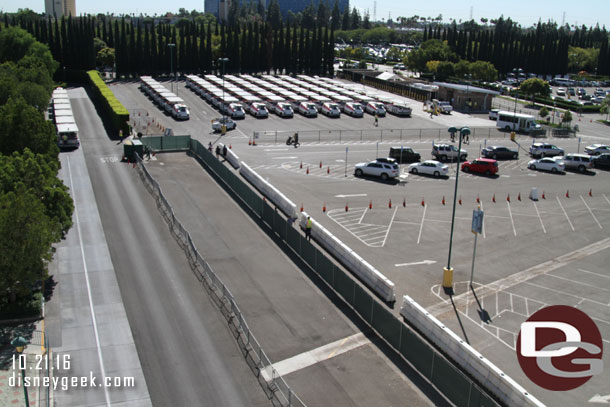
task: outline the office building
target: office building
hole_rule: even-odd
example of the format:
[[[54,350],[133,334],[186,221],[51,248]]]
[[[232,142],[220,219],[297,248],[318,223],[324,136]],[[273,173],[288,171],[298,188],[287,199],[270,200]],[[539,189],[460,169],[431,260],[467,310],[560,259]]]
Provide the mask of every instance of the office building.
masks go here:
[[[283,17],[286,17],[288,11],[292,11],[294,13],[302,12],[305,8],[309,6],[310,2],[301,0],[278,0],[279,7]],[[331,10],[333,9],[335,0],[315,0],[313,2],[316,12],[320,1],[322,1],[326,3],[328,9]],[[343,14],[345,9],[349,9],[349,0],[338,0],[339,11]],[[270,0],[267,1],[267,6],[270,4]]]
[[[75,0],[45,0],[45,14],[59,18],[63,16],[77,16],[75,4]]]
[[[204,11],[211,13],[215,16],[226,20],[231,1],[240,1],[243,7],[249,5],[249,0],[205,0],[204,5]],[[284,18],[287,16],[288,11],[292,11],[294,13],[302,12],[310,3],[309,1],[299,0],[278,0],[279,7]],[[349,0],[338,0],[338,5],[341,13],[344,13],[345,9],[349,9]],[[334,6],[334,0],[314,0],[313,3],[317,11],[317,8],[319,1],[325,1],[330,11]],[[267,9],[271,0],[262,0]],[[259,0],[251,0],[256,5]]]

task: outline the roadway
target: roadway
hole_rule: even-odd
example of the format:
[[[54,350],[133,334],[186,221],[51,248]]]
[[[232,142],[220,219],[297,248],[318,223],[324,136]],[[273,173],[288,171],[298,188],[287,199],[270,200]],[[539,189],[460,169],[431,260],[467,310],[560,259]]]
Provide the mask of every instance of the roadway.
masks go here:
[[[184,254],[175,241],[158,211],[154,201],[131,166],[120,162],[122,146],[109,139],[93,105],[82,88],[69,90],[83,145],[76,152],[61,154],[68,156],[84,155],[94,194],[88,198],[95,199],[110,257],[105,252],[93,250],[87,252],[86,262],[90,267],[102,265],[114,268],[121,297],[113,297],[113,302],[122,302],[130,325],[121,327],[132,334],[135,348],[119,347],[112,343],[112,333],[103,339],[109,340],[112,357],[104,359],[107,374],[118,374],[111,366],[140,364],[153,405],[213,405],[224,406],[247,405],[260,406],[269,405],[269,401],[245,362],[233,339],[225,321],[207,295],[192,272]],[[54,318],[61,332],[50,340],[60,351],[67,344],[58,342],[58,337],[69,338],[77,344],[90,339],[69,331],[72,316],[63,304],[72,304],[85,289],[84,282],[67,285],[65,276],[59,276],[60,303],[56,305]],[[68,405],[137,405],[127,397],[115,397],[111,394],[109,401],[97,392],[85,390],[65,394],[61,399]],[[65,373],[69,376],[100,369],[95,352],[73,354],[73,370]],[[117,315],[114,308],[99,306],[96,310],[97,319],[116,331]],[[105,298],[108,287],[102,284],[92,293],[95,301]],[[69,261],[58,249],[59,263]],[[85,242],[91,233],[88,229],[82,229]],[[135,379],[141,390],[144,385],[142,377]],[[76,191],[85,179],[80,179],[75,185]],[[63,352],[72,355],[72,347]]]

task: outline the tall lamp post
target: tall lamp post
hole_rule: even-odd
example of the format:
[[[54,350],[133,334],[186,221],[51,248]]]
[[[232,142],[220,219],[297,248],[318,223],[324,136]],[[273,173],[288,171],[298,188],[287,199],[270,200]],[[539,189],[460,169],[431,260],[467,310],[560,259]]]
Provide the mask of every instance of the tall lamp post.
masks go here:
[[[168,43],[167,45],[170,49],[170,65],[171,75],[174,76],[174,80],[175,80],[175,76],[173,66],[173,51],[176,46],[176,44],[174,43]],[[173,82],[172,80],[171,85],[172,92],[174,92]]]
[[[11,345],[14,346],[19,356],[17,362],[17,366],[20,366],[21,373],[22,377],[22,386],[24,391],[25,405],[29,407],[29,399],[28,395],[27,386],[25,386],[25,366],[21,365],[21,355],[24,349],[27,344],[27,342],[23,337],[19,336],[11,341]]]
[[[230,60],[227,58],[219,58],[218,60],[222,65],[222,69],[223,87],[222,92],[223,90],[222,110],[222,114],[221,133],[222,135],[226,134],[226,125],[225,112],[226,108],[225,103],[225,84],[224,80],[225,72],[225,64]]]
[[[447,266],[444,269],[442,286],[447,295],[453,295],[453,270],[451,266],[452,244],[453,237],[455,216],[459,175],[460,171],[461,147],[463,137],[469,135],[472,131],[467,127],[463,127],[458,130],[456,127],[449,127],[448,132],[452,133],[452,138],[455,137],[455,133],[459,131],[460,135],[459,135],[457,159],[456,176],[453,201],[453,205],[451,222],[449,246]]]

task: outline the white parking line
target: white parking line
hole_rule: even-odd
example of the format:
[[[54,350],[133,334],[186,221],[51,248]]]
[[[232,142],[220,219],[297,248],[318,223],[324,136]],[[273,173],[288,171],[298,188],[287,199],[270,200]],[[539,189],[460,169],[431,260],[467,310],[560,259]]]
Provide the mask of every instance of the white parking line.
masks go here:
[[[532,201],[533,204],[535,208],[537,214],[540,221],[540,223],[544,233],[546,234],[547,232],[544,225],[540,214],[535,201]]]
[[[605,194],[602,194],[602,195],[608,203],[610,206],[610,200],[607,198]]]
[[[606,278],[610,278],[610,276],[597,273],[589,271],[582,269],[578,269],[578,271],[595,275]]]
[[[365,209],[363,213],[361,218],[360,219],[358,223],[360,224],[360,222],[361,224],[364,217],[367,212],[368,209]]]
[[[589,211],[591,215],[595,221],[598,225],[600,229],[604,228],[602,226],[597,219],[593,213],[591,209],[588,205],[584,199],[582,195],[580,195],[580,197],[582,201]]]
[[[575,230],[568,216],[559,199],[559,197],[556,197],[556,199],[564,214],[573,232]]]
[[[424,221],[427,207],[427,205],[424,205],[424,209],[420,226],[420,228],[417,243],[418,245],[420,242],[421,236],[423,228]]]
[[[517,236],[516,231],[512,214],[510,204],[511,203],[507,201],[507,205],[509,213],[512,226],[513,230],[514,236]]]
[[[607,291],[610,292],[610,290],[605,288],[599,287],[598,285],[583,283],[572,279],[559,276],[548,273],[547,276],[568,281],[572,284],[578,284],[589,287],[595,288],[603,291]]]
[[[396,206],[392,217],[385,236],[383,240],[382,246],[384,246],[388,236],[394,220],[398,207],[399,206]]]

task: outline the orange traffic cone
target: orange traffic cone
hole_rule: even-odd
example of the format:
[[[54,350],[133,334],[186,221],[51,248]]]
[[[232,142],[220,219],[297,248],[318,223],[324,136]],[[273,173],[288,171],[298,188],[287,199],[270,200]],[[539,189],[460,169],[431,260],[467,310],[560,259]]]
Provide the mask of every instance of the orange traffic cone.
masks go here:
[[[256,146],[256,143],[254,139],[253,140],[252,145],[255,146]]]
[[[592,196],[592,190],[591,188],[588,194],[591,198]]]
[[[443,196],[442,199],[442,205],[445,205],[446,201],[445,203],[445,196]]]
[[[370,200],[369,205],[369,210],[372,210],[372,200]]]
[[[570,198],[569,194],[569,190],[567,190],[566,193],[565,197],[566,195],[566,198]]]
[[[323,213],[327,212],[326,211],[326,207],[325,202],[324,202],[322,210],[323,210]]]
[[[510,202],[510,194],[508,194],[507,197],[507,202],[511,203]]]
[[[252,144],[251,140],[249,137],[248,145],[251,146]]]
[[[349,208],[348,207],[348,203],[346,203],[345,208],[345,212],[348,212]]]
[[[492,198],[492,202],[496,203],[496,201],[495,194],[493,194]]]
[[[306,174],[309,174],[310,173],[309,168],[310,167],[307,167],[306,172]]]
[[[425,206],[425,202],[423,197],[422,199],[421,204],[421,206]]]
[[[322,168],[322,161],[320,161],[319,166],[319,168]]]
[[[301,160],[300,165],[300,167],[298,168],[302,169],[303,168],[303,164]]]
[[[406,198],[403,198],[403,207],[406,207]]]
[[[518,201],[521,201],[521,196],[519,192],[518,194],[518,198],[517,196]]]
[[[230,143],[229,148],[230,149],[232,149],[232,145]]]
[[[330,172],[330,167],[327,167],[327,176]]]
[[[480,203],[480,198],[478,194],[476,200],[477,204]]]
[[[544,190],[543,189],[542,195],[542,199],[546,199]]]
[[[459,205],[462,205],[462,201],[461,194],[458,200]]]
[[[303,212],[304,208],[303,204],[301,204],[300,208],[300,212]]]

